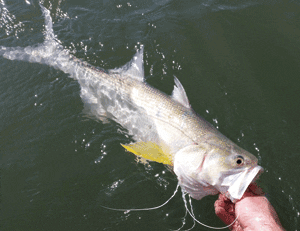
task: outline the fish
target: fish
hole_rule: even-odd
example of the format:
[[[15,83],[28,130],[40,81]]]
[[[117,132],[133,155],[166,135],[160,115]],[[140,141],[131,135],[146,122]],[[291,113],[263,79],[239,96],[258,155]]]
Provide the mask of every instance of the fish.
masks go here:
[[[184,88],[178,79],[174,75],[174,90],[170,96],[148,84],[144,78],[143,55],[143,46],[137,51],[132,60],[122,67],[109,70],[105,70],[93,66],[88,63],[77,58],[61,45],[54,33],[52,19],[48,10],[41,5],[45,20],[44,42],[35,46],[21,47],[8,47],[0,46],[0,55],[11,60],[21,60],[36,63],[45,64],[62,71],[79,82],[80,88],[80,95],[83,102],[85,112],[105,123],[112,120],[118,123],[127,130],[134,142],[127,144],[121,144],[126,150],[145,160],[157,162],[169,167],[174,172],[183,193],[189,195],[194,199],[199,200],[206,196],[221,193],[225,195],[234,202],[240,199],[249,185],[263,172],[263,168],[258,165],[258,159],[253,155],[237,145],[221,133],[212,125],[194,111],[191,106]]]

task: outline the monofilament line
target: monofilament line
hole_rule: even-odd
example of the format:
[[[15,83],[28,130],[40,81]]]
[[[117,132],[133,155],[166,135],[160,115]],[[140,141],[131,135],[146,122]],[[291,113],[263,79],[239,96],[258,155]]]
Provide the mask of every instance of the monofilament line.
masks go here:
[[[148,208],[132,209],[125,209],[113,208],[100,205],[101,207],[112,210],[117,211],[126,211],[130,212],[131,211],[143,211],[154,210],[162,207],[168,203],[176,194],[178,190],[179,186],[179,184],[177,184],[177,186],[173,194],[172,195],[167,201],[160,205],[155,207]]]
[[[185,207],[188,212],[190,215],[194,220],[195,221],[201,225],[205,227],[218,230],[225,229],[231,226],[235,223],[238,218],[238,215],[232,223],[226,226],[222,227],[214,227],[204,224],[196,219],[194,215],[193,216],[193,212],[191,212],[188,208],[185,196],[186,194],[187,193],[182,193],[182,196],[184,201]],[[192,206],[190,203],[191,207],[192,209]]]

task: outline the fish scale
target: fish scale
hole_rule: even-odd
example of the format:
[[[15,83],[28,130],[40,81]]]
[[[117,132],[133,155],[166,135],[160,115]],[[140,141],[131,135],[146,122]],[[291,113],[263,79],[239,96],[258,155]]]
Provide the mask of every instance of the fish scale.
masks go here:
[[[167,165],[172,166],[184,194],[189,193],[191,197],[199,200],[205,196],[215,194],[219,192],[224,194],[234,202],[242,197],[249,184],[264,170],[257,163],[257,158],[228,139],[209,123],[195,113],[191,107],[184,89],[179,80],[175,77],[175,86],[171,96],[164,93],[147,84],[144,79],[143,58],[143,47],[138,51],[131,61],[120,68],[104,71],[74,57],[57,42],[52,27],[52,21],[49,11],[41,5],[45,18],[45,42],[33,47],[17,48],[0,47],[0,54],[9,59],[26,61],[46,64],[69,74],[71,78],[76,79],[80,85],[81,90],[80,94],[85,107],[85,111],[103,122],[107,122],[106,119],[112,119],[124,127],[132,137],[135,142],[121,146],[139,157]]]

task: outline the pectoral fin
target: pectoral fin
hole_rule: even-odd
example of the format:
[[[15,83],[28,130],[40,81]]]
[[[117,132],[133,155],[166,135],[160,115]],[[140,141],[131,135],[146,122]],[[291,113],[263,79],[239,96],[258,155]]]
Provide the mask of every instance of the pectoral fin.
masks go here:
[[[140,157],[142,157],[148,160],[153,161],[160,163],[162,163],[168,165],[173,165],[171,155],[169,154],[164,153],[162,149],[156,144],[152,142],[136,142],[138,143],[134,143],[126,145],[121,144],[127,151],[131,152]]]

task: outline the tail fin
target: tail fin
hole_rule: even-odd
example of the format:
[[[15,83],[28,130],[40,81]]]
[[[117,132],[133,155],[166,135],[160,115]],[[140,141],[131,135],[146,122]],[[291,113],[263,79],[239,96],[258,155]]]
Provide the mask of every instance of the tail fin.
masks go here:
[[[21,60],[30,62],[35,63],[40,63],[49,65],[53,67],[61,70],[67,73],[68,71],[68,65],[63,65],[70,60],[70,56],[68,51],[63,49],[62,45],[58,41],[55,36],[53,30],[52,17],[51,19],[50,12],[44,6],[40,5],[45,19],[45,33],[44,31],[45,41],[41,44],[36,45],[38,46],[28,46],[24,48],[22,47],[8,47],[0,46],[0,55],[8,59],[13,60]]]

